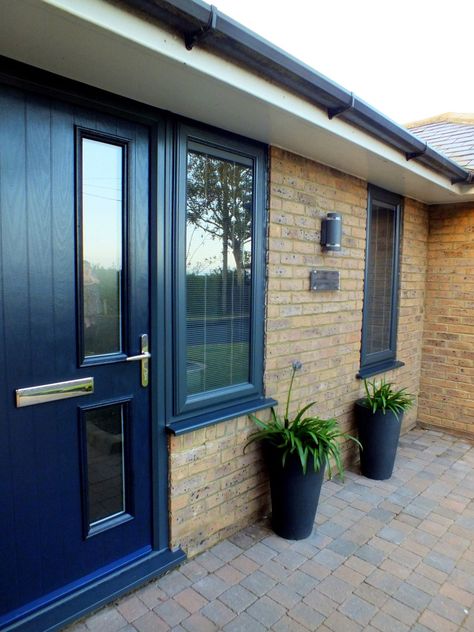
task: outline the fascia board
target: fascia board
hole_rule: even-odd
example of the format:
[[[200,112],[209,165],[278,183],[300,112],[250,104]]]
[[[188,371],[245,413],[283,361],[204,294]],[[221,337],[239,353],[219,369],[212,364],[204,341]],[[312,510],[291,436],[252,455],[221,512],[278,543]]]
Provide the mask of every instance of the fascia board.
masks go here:
[[[443,203],[469,201],[473,193],[463,185],[451,185],[447,178],[413,161],[407,162],[403,154],[345,121],[335,119],[329,120],[324,110],[237,65],[198,47],[187,51],[181,37],[120,5],[97,0],[25,0],[20,3],[10,0],[3,3],[3,20],[0,26],[0,53],[70,78],[270,144],[276,145],[354,176],[427,203]]]

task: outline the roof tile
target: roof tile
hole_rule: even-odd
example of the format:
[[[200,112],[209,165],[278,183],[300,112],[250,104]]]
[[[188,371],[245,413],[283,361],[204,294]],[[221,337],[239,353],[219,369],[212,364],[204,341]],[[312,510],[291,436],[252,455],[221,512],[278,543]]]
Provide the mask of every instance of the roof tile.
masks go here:
[[[451,113],[424,121],[420,121],[405,125],[411,132],[448,157],[455,161],[462,167],[474,171],[474,114],[468,114],[458,115]]]

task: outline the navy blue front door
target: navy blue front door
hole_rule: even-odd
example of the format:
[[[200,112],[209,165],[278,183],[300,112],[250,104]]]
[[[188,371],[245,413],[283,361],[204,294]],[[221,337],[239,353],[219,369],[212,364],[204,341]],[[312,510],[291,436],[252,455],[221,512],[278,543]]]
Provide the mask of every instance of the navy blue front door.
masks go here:
[[[152,549],[150,434],[150,395],[145,336],[149,334],[149,130],[145,126],[30,94],[8,87],[0,88],[0,627],[145,555]]]

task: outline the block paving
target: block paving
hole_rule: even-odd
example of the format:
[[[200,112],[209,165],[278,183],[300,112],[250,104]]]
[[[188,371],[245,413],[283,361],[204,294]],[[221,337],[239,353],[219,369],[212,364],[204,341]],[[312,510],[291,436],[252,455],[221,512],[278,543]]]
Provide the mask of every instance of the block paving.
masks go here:
[[[242,530],[183,564],[178,568],[67,628],[67,632],[212,632],[218,630],[229,632],[305,632],[310,631],[331,632],[474,632],[474,442],[429,430],[415,429],[402,436],[393,477],[386,481],[371,481],[350,470],[343,485],[339,480],[325,481],[312,536],[302,541],[287,541],[273,534],[267,521],[261,521]]]

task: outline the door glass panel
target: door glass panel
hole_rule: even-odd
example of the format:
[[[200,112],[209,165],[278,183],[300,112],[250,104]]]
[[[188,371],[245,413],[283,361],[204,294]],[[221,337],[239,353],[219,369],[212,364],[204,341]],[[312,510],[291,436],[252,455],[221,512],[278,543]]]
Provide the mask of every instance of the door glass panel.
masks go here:
[[[124,447],[124,408],[122,404],[115,404],[85,411],[85,415],[87,450],[87,490],[89,527],[107,518],[115,516],[125,511],[125,470]]]
[[[253,170],[251,166],[196,151],[189,151],[187,167],[186,244],[186,297],[187,347],[186,364],[187,394],[192,395],[249,381],[250,305],[251,301],[251,257]]]
[[[123,233],[123,157],[124,147],[88,138],[82,138],[82,213],[83,331],[84,357],[116,353],[122,351],[121,318],[122,312],[121,295],[123,260],[122,249]]]

